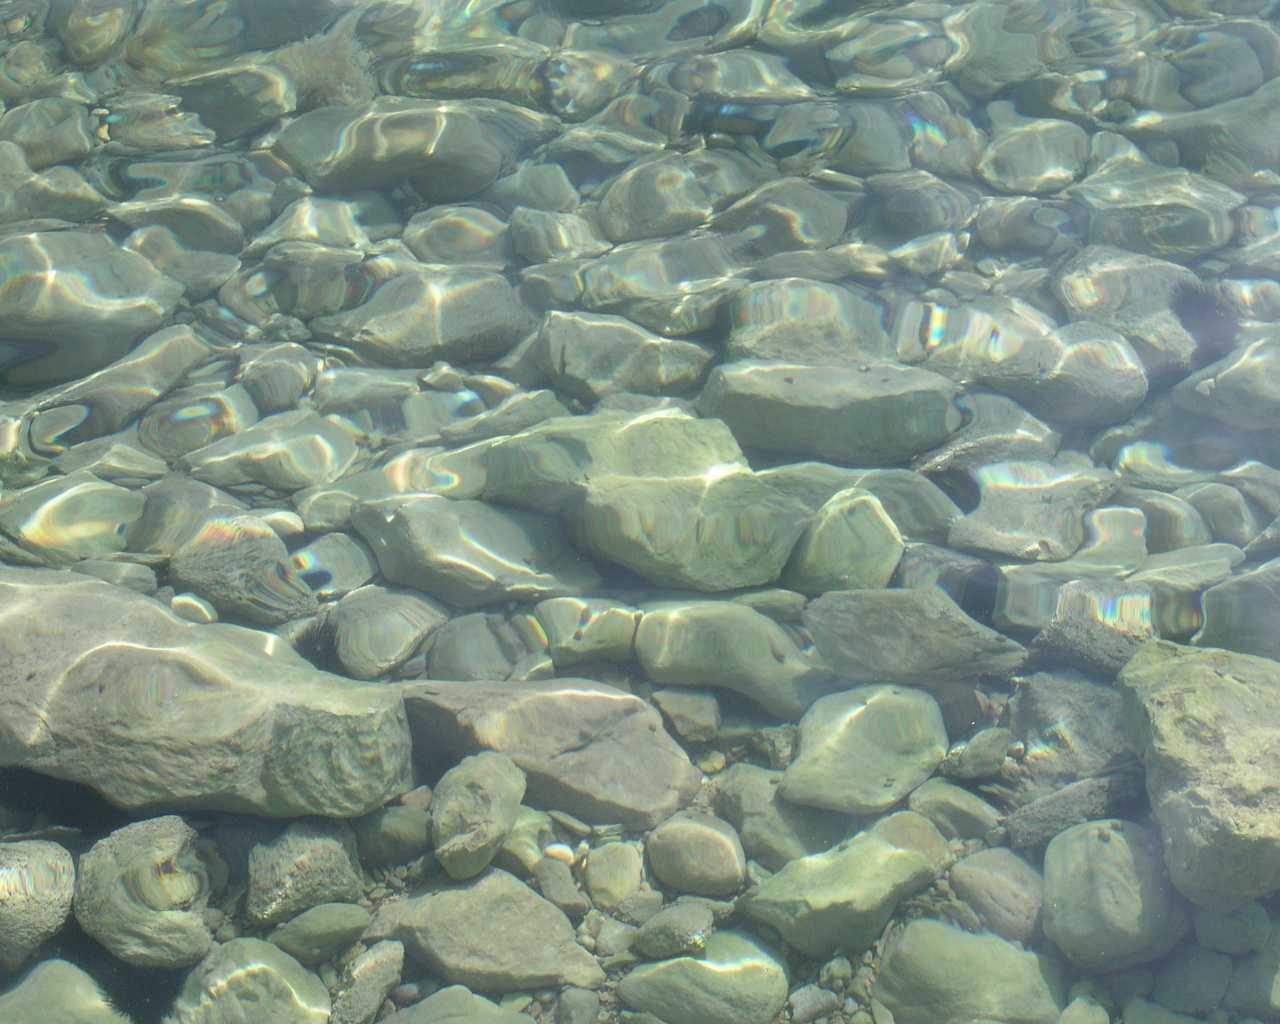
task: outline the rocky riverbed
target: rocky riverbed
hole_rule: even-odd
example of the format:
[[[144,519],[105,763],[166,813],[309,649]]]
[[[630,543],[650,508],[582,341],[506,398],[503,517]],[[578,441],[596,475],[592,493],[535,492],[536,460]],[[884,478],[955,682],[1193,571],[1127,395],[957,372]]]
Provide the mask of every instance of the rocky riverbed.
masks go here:
[[[856,3],[815,0],[0,0],[0,1024],[1233,1024],[1280,1020],[1280,5],[1276,0],[1029,0]]]

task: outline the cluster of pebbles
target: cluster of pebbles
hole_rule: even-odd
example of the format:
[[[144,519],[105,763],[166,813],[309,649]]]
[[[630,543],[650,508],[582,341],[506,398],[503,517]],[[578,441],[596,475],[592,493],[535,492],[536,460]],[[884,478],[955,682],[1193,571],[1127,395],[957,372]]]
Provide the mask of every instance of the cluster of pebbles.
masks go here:
[[[0,890],[0,1020],[7,1024],[656,1024],[1170,1024],[1280,1021],[1280,8],[1275,0],[926,0],[860,4],[810,0],[0,0]]]

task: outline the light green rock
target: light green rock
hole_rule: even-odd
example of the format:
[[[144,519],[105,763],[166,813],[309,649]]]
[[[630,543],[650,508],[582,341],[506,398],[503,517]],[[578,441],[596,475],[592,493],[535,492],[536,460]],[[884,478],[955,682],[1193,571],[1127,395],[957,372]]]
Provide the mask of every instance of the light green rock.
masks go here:
[[[640,613],[635,609],[613,601],[575,597],[561,597],[541,601],[534,609],[534,615],[546,636],[548,653],[557,666],[565,666],[593,660],[628,661],[634,654],[634,639]]]
[[[1272,924],[1265,908],[1255,900],[1250,900],[1229,911],[1209,910],[1197,907],[1192,909],[1192,921],[1198,943],[1205,948],[1237,956],[1254,952],[1264,947],[1271,932]]]
[[[305,966],[313,969],[356,941],[372,919],[368,910],[355,904],[345,903],[326,903],[311,908],[286,922],[269,935],[267,940],[292,956]]]
[[[645,607],[636,635],[636,655],[649,680],[661,686],[714,686],[728,689],[753,699],[770,712],[784,719],[798,719],[807,707],[830,687],[830,674],[797,647],[789,634],[771,619],[742,604],[725,600],[688,603],[665,603]]]
[[[1144,645],[1120,674],[1116,684],[1123,697],[1125,722],[1130,742],[1146,769],[1146,789],[1164,841],[1164,858],[1174,887],[1202,908],[1229,910],[1248,899],[1265,897],[1280,888],[1280,795],[1273,784],[1280,719],[1280,667],[1272,660],[1211,648],[1189,648],[1158,640]]]
[[[1190,943],[1175,949],[1156,969],[1155,984],[1150,997],[1152,1001],[1175,1013],[1200,1017],[1217,1007],[1226,993],[1233,971],[1233,960],[1227,955]]]
[[[684,956],[636,967],[619,983],[618,994],[625,1004],[669,1024],[771,1024],[787,999],[788,973],[785,963],[757,940],[739,931],[717,931],[708,938],[703,958]]]
[[[925,919],[913,921],[888,945],[872,995],[891,1011],[895,1024],[962,1024],[982,1020],[1014,1024],[1057,1024],[1064,999],[1061,965],[1052,958],[1025,951],[995,935],[969,933],[935,920]]]
[[[723,419],[743,447],[821,458],[857,465],[892,465],[940,444],[961,422],[960,412],[952,405],[956,385],[938,374],[894,363],[870,362],[862,365],[834,367],[744,360],[714,368],[696,404],[703,415]]]
[[[713,800],[716,813],[733,825],[739,834],[745,853],[771,871],[781,870],[789,861],[827,850],[847,834],[849,821],[841,816],[811,808],[794,805],[781,798],[779,784],[783,773],[743,762],[734,765],[720,776],[720,785]]]
[[[86,469],[66,476],[52,478],[18,491],[8,491],[0,500],[0,527],[23,548],[53,567],[68,565],[80,559],[104,557],[125,548],[124,530],[142,515],[146,500],[140,493],[103,481]]]
[[[420,807],[394,804],[362,817],[354,824],[361,863],[367,866],[378,866],[404,864],[429,850],[431,843],[431,815]]]
[[[817,511],[794,548],[781,583],[808,596],[817,596],[829,590],[872,589],[887,585],[904,549],[901,534],[876,498],[868,492],[853,488],[837,493]]]
[[[973,793],[939,778],[930,778],[911,793],[908,803],[909,808],[929,819],[947,839],[981,839],[999,824],[1000,814],[994,807]]]
[[[1108,820],[1075,825],[1053,837],[1045,851],[1043,929],[1069,960],[1086,973],[1102,973],[1150,963],[1166,955],[1187,931],[1189,923],[1176,894],[1172,891],[1158,854],[1158,840],[1151,832],[1131,822]]]
[[[821,957],[840,951],[860,954],[878,937],[900,901],[927,886],[949,865],[951,855],[946,841],[929,821],[916,813],[907,811],[890,815],[831,850],[793,860],[738,902],[741,913],[775,927],[789,943],[810,956]]]
[[[470,991],[462,985],[453,985],[441,989],[423,1000],[384,1019],[384,1024],[527,1024],[528,1015],[506,1009]]]
[[[1139,997],[1132,997],[1125,1002],[1121,1014],[1122,1024],[1192,1024],[1197,1018],[1174,1012]]]
[[[628,897],[639,891],[644,876],[642,855],[638,846],[629,842],[611,842],[591,849],[586,858],[584,876],[587,891],[596,907],[607,913],[612,913]]]
[[[1249,1015],[1268,1022],[1280,1020],[1280,929],[1272,921],[1272,931],[1264,947],[1241,958],[1236,963],[1223,1005],[1241,1016]]]
[[[856,682],[889,682],[923,686],[976,679],[981,676],[1006,674],[1018,668],[1027,656],[1023,646],[968,617],[943,590],[928,588],[832,591],[809,603],[803,618],[824,661],[840,674]]]
[[[676,814],[659,825],[648,834],[645,847],[651,869],[658,880],[679,892],[710,897],[725,897],[733,894],[742,886],[746,869],[745,856],[737,833],[730,824],[709,814],[684,811]]]
[[[265,1022],[264,1008],[269,1007],[271,1024],[329,1024],[331,1005],[330,995],[323,982],[286,953],[270,943],[255,938],[236,938],[218,947],[188,975],[165,1024],[223,1024],[228,1021]]]
[[[799,724],[799,753],[784,773],[779,790],[784,798],[792,803],[823,808],[849,814],[876,814],[892,806],[927,779],[940,764],[946,752],[947,735],[938,703],[924,690],[894,686],[865,686],[820,697],[805,713]]]
[[[183,455],[178,462],[196,479],[217,487],[259,484],[281,491],[293,492],[309,487],[330,483],[342,477],[356,462],[357,452],[354,440],[344,428],[312,411],[304,409],[280,413],[263,419],[246,429]]]
[[[50,959],[40,963],[16,984],[0,995],[0,1019],[9,1024],[50,1024],[54,1021],[64,1024],[132,1024],[126,1015],[114,1009],[93,978],[76,966],[62,959]]]
[[[451,877],[458,880],[470,878],[486,868],[514,826],[525,789],[525,773],[505,754],[483,751],[463,760],[444,774],[433,791],[431,809],[432,835],[436,859]]]

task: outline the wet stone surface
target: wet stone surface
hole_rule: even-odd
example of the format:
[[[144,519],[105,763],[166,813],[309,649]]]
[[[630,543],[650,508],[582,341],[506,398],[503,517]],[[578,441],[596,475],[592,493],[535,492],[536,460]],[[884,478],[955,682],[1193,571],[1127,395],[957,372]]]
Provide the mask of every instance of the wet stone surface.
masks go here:
[[[1280,828],[1276,826],[1280,564],[1280,5],[1273,0],[983,0],[866,4],[789,0],[0,0],[0,1024],[1229,1024],[1280,1021]]]

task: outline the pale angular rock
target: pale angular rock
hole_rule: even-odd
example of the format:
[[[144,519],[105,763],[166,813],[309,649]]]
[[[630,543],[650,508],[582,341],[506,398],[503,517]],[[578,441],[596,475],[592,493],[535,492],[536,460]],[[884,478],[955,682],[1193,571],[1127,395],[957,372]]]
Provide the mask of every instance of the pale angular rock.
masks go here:
[[[352,959],[345,967],[333,1000],[331,1024],[370,1024],[378,1014],[391,992],[400,982],[405,950],[401,943],[393,941],[382,941]]]
[[[412,729],[420,736],[428,757],[453,765],[463,756],[487,749],[506,754],[527,774],[527,797],[534,806],[562,810],[595,824],[622,823],[637,829],[649,829],[689,802],[700,785],[701,773],[663,728],[658,710],[636,697],[595,681],[559,679],[553,681],[518,683],[412,683],[403,690]]]
[[[1212,648],[1192,649],[1157,640],[1142,647],[1116,681],[1123,698],[1129,739],[1146,769],[1146,788],[1165,844],[1164,859],[1174,886],[1198,906],[1227,911],[1247,899],[1267,896],[1280,888],[1280,831],[1270,779],[1280,708],[1276,695],[1280,672],[1274,661]]]
[[[1273,559],[1250,571],[1237,574],[1205,590],[1201,597],[1203,627],[1192,639],[1195,645],[1206,648],[1222,648],[1275,661],[1280,660],[1280,639],[1276,632],[1276,601],[1280,591],[1280,559]]]
[[[398,666],[415,652],[426,637],[448,620],[448,612],[438,604],[415,593],[369,585],[349,592],[326,614],[324,628],[331,633],[335,654],[349,674],[358,679],[374,679]]]
[[[419,1002],[386,1018],[389,1024],[467,1024],[525,1024],[524,1018],[528,1016],[501,1007],[479,995],[474,994],[462,985],[452,985],[441,989]]]
[[[784,585],[814,598],[829,590],[874,589],[888,584],[904,549],[902,538],[897,527],[874,495],[859,488],[851,488],[837,493],[817,511],[794,548],[781,581]]]
[[[272,1024],[330,1024],[331,998],[323,982],[286,953],[269,943],[255,938],[236,938],[217,948],[188,976],[164,1024],[219,1024],[224,1021],[257,1021],[263,1007],[269,1007]]]
[[[821,697],[806,711],[799,724],[799,753],[784,773],[780,786],[781,796],[793,803],[823,808],[849,814],[876,814],[889,808],[926,780],[941,763],[948,743],[941,712],[934,698],[922,690],[893,686],[865,686]]]
[[[824,661],[843,676],[858,682],[896,682],[925,686],[1015,671],[1026,658],[1024,647],[966,616],[945,592],[932,588],[832,591],[811,602],[802,616]]]
[[[546,635],[548,652],[558,667],[594,660],[628,661],[634,653],[634,639],[640,616],[638,610],[611,601],[568,597],[550,599],[541,602],[534,608],[534,615]]]
[[[716,931],[708,940],[703,958],[686,956],[639,966],[626,975],[617,989],[623,1002],[668,1024],[770,1024],[786,1002],[789,975],[785,963],[758,941],[742,931]]]
[[[1062,966],[1054,958],[1024,951],[995,935],[973,935],[940,921],[925,919],[912,922],[888,945],[872,995],[891,1011],[897,1024],[965,1024],[977,1020],[1003,1021],[1012,1024],[1057,1024],[1065,999]]]
[[[820,458],[858,465],[893,465],[940,444],[961,424],[960,412],[952,405],[956,385],[938,374],[893,363],[870,362],[856,366],[836,367],[762,361],[741,361],[714,368],[696,404],[703,415],[724,420],[742,446]]]
[[[738,835],[730,824],[710,815],[680,812],[660,824],[648,834],[645,847],[651,868],[658,880],[680,892],[712,897],[730,896],[740,888],[745,876],[745,857]]]
[[[364,814],[409,788],[409,737],[398,693],[354,684],[318,671],[271,638],[226,626],[196,626],[182,621],[148,598],[85,576],[26,569],[0,570],[0,661],[14,669],[7,708],[0,722],[0,761],[91,785],[118,805],[137,810],[158,806],[245,811],[285,817],[312,813],[340,817]]]
[[[712,209],[710,201],[683,157],[677,153],[667,152],[648,157],[643,157],[616,177],[601,199],[597,214],[600,227],[614,243],[673,235],[699,226],[711,215]]]
[[[59,931],[70,913],[76,873],[71,856],[63,846],[45,840],[28,840],[0,844],[0,891],[5,894],[0,904],[0,966],[11,972],[16,971],[36,948]]]
[[[484,751],[464,759],[441,777],[433,792],[431,811],[433,842],[436,858],[452,878],[461,880],[473,877],[486,868],[513,828],[525,788],[525,774],[505,754]]]
[[[727,601],[657,604],[644,609],[636,635],[636,655],[649,680],[661,686],[716,686],[732,690],[759,702],[765,709],[785,719],[796,719],[820,696],[831,688],[831,675],[815,659],[800,650],[788,632],[770,618],[740,603]]]
[[[0,1018],[11,1024],[47,1024],[51,1020],[65,1021],[69,1024],[131,1024],[128,1017],[115,1009],[91,976],[69,962],[59,959],[50,959],[40,963],[17,984],[0,995]]]
[[[851,285],[835,285],[798,278],[786,278],[756,282],[742,289],[728,304],[730,332],[724,353],[729,360],[775,360],[815,365],[836,365],[865,362],[868,358],[893,355],[885,326],[886,310],[873,294]]]
[[[1112,819],[1085,823],[1063,831],[1050,842],[1045,854],[1043,929],[1069,960],[1088,973],[1109,972],[1156,961],[1170,951],[1189,927],[1188,919],[1170,885],[1159,855],[1157,837],[1131,822]]]
[[[775,927],[791,945],[813,957],[824,957],[839,951],[858,954],[878,938],[900,901],[927,886],[947,867],[951,857],[946,841],[930,822],[911,811],[890,815],[831,850],[793,860],[738,902],[741,913]]]
[[[434,494],[390,498],[361,504],[352,512],[352,525],[374,549],[386,579],[419,589],[455,607],[465,609],[509,599],[534,600],[590,591],[599,581],[594,569],[568,547],[558,523],[545,516],[500,508],[474,500],[454,501]]]
[[[97,843],[80,859],[76,882],[74,916],[82,929],[105,946],[115,957],[137,967],[174,968],[192,965],[208,951],[213,939],[202,917],[210,892],[207,868],[194,851],[197,833],[176,816],[165,816],[124,826]]]
[[[244,908],[251,921],[259,925],[276,924],[325,903],[357,901],[363,893],[355,838],[349,826],[342,822],[329,822],[316,819],[295,821],[274,841],[255,845],[248,856],[248,888]]]
[[[505,871],[491,869],[472,880],[381,906],[364,936],[365,942],[392,939],[404,943],[406,952],[446,980],[463,984],[474,990],[504,992],[514,989],[568,984],[594,989],[604,982],[604,973],[591,955],[576,942],[572,926],[562,912]]]

